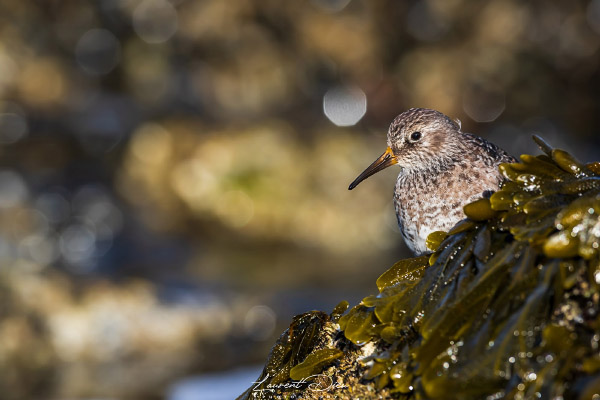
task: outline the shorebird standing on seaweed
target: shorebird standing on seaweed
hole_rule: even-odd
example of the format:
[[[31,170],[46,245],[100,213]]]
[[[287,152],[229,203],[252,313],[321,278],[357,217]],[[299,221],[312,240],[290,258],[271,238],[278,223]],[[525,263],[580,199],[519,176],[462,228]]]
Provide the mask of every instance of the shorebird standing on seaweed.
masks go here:
[[[425,243],[428,235],[435,231],[448,231],[459,221],[464,218],[463,206],[479,198],[488,196],[498,189],[504,178],[498,170],[498,164],[517,161],[506,151],[478,136],[468,133],[463,133],[459,124],[440,112],[430,109],[412,108],[397,116],[389,127],[387,138],[388,149],[350,184],[349,190],[353,189],[362,181],[375,173],[395,164],[401,167],[396,183],[394,195],[394,204],[400,230],[408,247],[417,255],[428,251]]]

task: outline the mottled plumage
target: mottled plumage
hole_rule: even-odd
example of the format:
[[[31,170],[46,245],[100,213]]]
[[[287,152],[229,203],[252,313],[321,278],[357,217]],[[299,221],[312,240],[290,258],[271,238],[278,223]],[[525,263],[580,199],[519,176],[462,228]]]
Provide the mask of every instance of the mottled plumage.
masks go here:
[[[387,140],[388,148],[384,154],[370,166],[350,185],[349,190],[353,188],[369,176],[393,164],[398,164],[401,168],[395,187],[394,202],[400,230],[408,247],[417,255],[428,251],[425,241],[430,232],[441,230],[446,232],[464,217],[463,205],[496,191],[503,179],[498,169],[499,164],[516,160],[498,146],[470,133],[463,133],[459,124],[438,111],[413,107],[396,117],[390,126]]]

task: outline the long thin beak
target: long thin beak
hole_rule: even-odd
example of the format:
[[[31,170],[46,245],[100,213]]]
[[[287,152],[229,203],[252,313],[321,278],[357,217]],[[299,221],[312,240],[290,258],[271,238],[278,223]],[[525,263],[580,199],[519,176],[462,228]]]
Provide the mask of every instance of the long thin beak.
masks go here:
[[[372,175],[392,165],[397,164],[397,160],[393,153],[391,148],[389,146],[384,153],[374,162],[367,168],[350,184],[348,189],[351,190],[353,189],[361,182]]]

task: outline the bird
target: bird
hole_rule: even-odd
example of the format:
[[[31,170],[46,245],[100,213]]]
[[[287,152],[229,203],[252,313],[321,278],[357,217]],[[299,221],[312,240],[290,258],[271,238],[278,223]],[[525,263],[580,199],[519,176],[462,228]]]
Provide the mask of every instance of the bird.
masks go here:
[[[483,197],[490,197],[500,186],[504,179],[498,168],[500,164],[516,162],[515,158],[496,145],[474,134],[462,132],[460,120],[453,120],[439,111],[423,108],[411,108],[397,116],[390,125],[387,135],[387,150],[359,175],[349,186],[349,190],[353,189],[361,182],[372,175],[392,165],[398,165],[401,169],[397,178],[394,193],[394,206],[400,231],[407,246],[417,256],[430,252],[426,245],[427,236],[434,231],[449,231],[456,223],[465,218],[463,207],[467,204]]]

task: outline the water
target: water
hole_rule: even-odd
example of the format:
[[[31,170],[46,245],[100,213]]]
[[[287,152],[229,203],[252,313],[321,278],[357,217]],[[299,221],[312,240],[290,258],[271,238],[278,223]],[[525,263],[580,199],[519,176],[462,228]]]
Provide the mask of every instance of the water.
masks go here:
[[[239,368],[218,373],[205,374],[180,381],[171,387],[167,395],[167,400],[228,400],[235,399],[251,386],[258,378],[263,368],[262,364],[261,366],[252,366]]]

